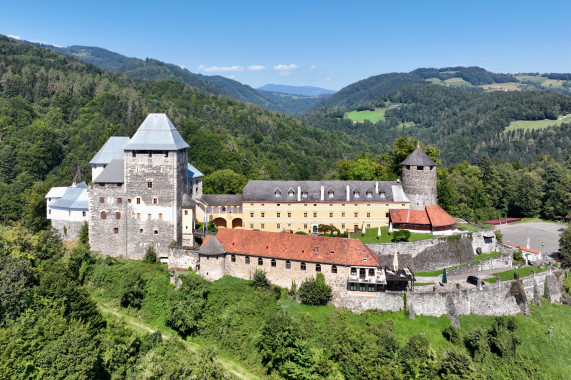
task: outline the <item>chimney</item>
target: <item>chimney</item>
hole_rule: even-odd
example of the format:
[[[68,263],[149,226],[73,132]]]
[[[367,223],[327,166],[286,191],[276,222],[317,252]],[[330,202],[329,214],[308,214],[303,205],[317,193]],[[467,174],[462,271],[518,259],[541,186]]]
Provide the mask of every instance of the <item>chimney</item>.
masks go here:
[[[377,194],[379,194],[379,186],[378,182],[375,182],[376,195]]]
[[[297,197],[298,202],[302,201],[301,200],[301,188],[302,187],[298,186]]]
[[[350,187],[348,184],[346,187],[346,201],[349,202],[350,200]]]
[[[77,183],[75,181],[72,183],[72,187],[76,187]]]
[[[321,186],[320,197],[321,201],[324,201],[324,187],[323,185]]]

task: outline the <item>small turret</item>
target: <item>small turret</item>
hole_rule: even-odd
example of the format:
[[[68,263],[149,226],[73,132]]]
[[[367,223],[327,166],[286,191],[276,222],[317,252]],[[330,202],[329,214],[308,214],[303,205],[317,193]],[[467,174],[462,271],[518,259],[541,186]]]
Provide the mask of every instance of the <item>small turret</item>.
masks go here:
[[[410,209],[423,210],[425,206],[437,204],[437,188],[436,165],[433,160],[428,157],[424,151],[418,146],[401,164],[402,171],[401,172],[402,186],[406,196],[411,200]]]

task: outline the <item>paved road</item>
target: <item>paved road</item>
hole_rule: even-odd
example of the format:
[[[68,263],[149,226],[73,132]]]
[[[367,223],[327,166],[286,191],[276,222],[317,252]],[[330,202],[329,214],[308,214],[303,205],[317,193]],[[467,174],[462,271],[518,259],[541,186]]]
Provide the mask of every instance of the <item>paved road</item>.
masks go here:
[[[528,222],[526,223],[520,223],[497,226],[496,229],[499,229],[503,235],[503,241],[526,247],[528,236],[530,239],[530,248],[546,254],[551,255],[557,252],[559,248],[559,235],[567,225],[559,223],[535,222]]]

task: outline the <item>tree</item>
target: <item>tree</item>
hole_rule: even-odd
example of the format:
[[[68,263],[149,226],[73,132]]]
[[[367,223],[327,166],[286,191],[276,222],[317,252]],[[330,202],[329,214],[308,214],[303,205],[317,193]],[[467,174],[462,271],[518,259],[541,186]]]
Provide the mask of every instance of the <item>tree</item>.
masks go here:
[[[88,223],[86,222],[82,224],[82,225],[79,232],[79,239],[80,243],[85,244],[89,244],[89,230]]]
[[[559,259],[561,260],[562,266],[567,268],[571,266],[571,225],[568,225],[563,231],[560,236],[559,243],[560,248]]]
[[[260,288],[264,289],[268,289],[270,286],[270,282],[267,278],[266,273],[264,270],[260,269],[256,269],[254,272],[252,280],[252,288],[253,286],[255,290]]]
[[[215,194],[240,194],[247,181],[246,176],[237,173],[230,169],[222,169],[214,172],[204,178],[204,193]]]
[[[151,245],[149,245],[146,247],[145,254],[143,261],[147,263],[156,263],[157,261],[157,256],[153,246]]]
[[[175,294],[170,311],[169,317],[167,321],[168,325],[177,331],[183,336],[191,335],[198,329],[199,323],[202,316],[209,292],[209,284],[204,280],[198,276],[190,273],[189,275],[180,277],[182,284]]]
[[[0,256],[0,327],[12,321],[15,321],[22,311],[24,310],[31,300],[34,282],[33,270],[29,261],[25,259],[20,259],[9,256]]]
[[[318,272],[315,279],[306,279],[301,285],[298,292],[302,303],[310,305],[326,305],[332,298],[332,292],[331,287],[326,284],[324,275]]]

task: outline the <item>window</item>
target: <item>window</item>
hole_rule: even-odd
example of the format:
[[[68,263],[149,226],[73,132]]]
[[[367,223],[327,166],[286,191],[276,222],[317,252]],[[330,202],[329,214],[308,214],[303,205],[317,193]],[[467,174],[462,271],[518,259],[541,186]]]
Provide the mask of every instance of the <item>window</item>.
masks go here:
[[[264,229],[265,228],[265,224],[263,222],[260,226],[261,229]]]
[[[247,255],[245,258],[245,264],[248,265],[250,264],[250,259]]]
[[[368,273],[369,276],[374,276],[375,274],[375,269],[373,268],[369,268]]]
[[[261,216],[262,218],[266,215],[265,214],[264,212],[261,212]]]
[[[100,197],[99,199],[100,203],[104,203],[105,202],[104,197]]]
[[[134,151],[132,151],[132,157],[136,157],[136,152]]]
[[[159,220],[162,220],[163,218],[163,214],[161,213],[159,213]]]
[[[188,210],[184,210],[184,215],[188,215]]]
[[[417,170],[421,171],[424,170],[424,166],[417,166]]]
[[[304,212],[304,217],[307,218],[307,212]]]
[[[153,198],[153,204],[158,204],[158,199],[157,198]]]
[[[153,187],[152,181],[148,180],[150,181],[147,181],[147,188],[150,189]]]
[[[313,212],[313,216],[314,218],[317,217],[317,212]]]
[[[254,228],[254,224],[252,222],[250,225],[250,229],[253,229]]]
[[[277,207],[281,206],[279,205],[281,204],[277,204]]]
[[[334,198],[334,192],[333,190],[329,190],[328,193],[328,198]]]
[[[120,212],[116,212],[115,215],[116,219],[121,219],[121,213]]]
[[[364,284],[359,284],[359,291],[363,292],[366,291],[366,285]]]
[[[345,216],[345,212],[342,212],[341,216],[344,218]]]
[[[329,215],[331,219],[333,216],[333,212],[330,212]]]
[[[258,258],[258,266],[263,266],[263,260],[262,258]]]
[[[346,229],[345,228],[345,224],[342,224],[341,227],[342,230]]]
[[[359,198],[360,196],[360,194],[358,190],[354,190],[353,194],[354,198]]]
[[[352,291],[356,291],[356,284],[354,283],[350,283],[350,290]]]
[[[271,267],[276,267],[276,261],[277,260],[273,259],[271,261]]]
[[[107,214],[106,213],[104,210],[102,213],[101,211],[101,219],[106,219]]]
[[[386,196],[384,191],[380,191],[379,195],[380,195],[381,198],[385,198],[385,196]]]
[[[279,229],[281,228],[281,224],[279,223],[277,223],[276,228]]]
[[[101,183],[100,186],[100,188],[105,188],[105,184],[103,183]]]
[[[254,212],[250,212],[250,217],[253,218],[254,216]]]
[[[281,191],[278,189],[276,189],[274,193],[275,193],[275,197],[281,197]]]
[[[118,198],[117,199],[117,204],[122,204],[122,198],[120,197]]]
[[[141,204],[141,198],[137,197],[136,200],[136,204]]]
[[[307,229],[308,227],[308,225],[306,224],[304,224],[304,229]]]
[[[373,284],[369,284],[368,289],[369,292],[375,292],[375,285]]]
[[[304,271],[306,270],[306,265],[303,261],[300,265],[300,269]]]
[[[117,235],[119,231],[120,230],[116,227],[115,226],[114,230],[113,230],[115,235]]]
[[[321,272],[321,266],[320,264],[316,264],[315,268],[316,272]]]
[[[236,256],[235,255],[231,255],[231,262],[236,262]]]
[[[151,214],[148,214],[148,220],[151,220]]]
[[[291,263],[290,261],[286,261],[285,266],[286,269],[291,269]]]
[[[157,235],[158,234],[158,230],[154,230],[154,234]]]
[[[277,212],[276,216],[279,218],[281,214],[280,212]]]
[[[390,214],[388,212],[387,211],[386,216],[388,219]]]
[[[141,234],[145,231],[142,229],[143,228],[139,229],[139,233]]]
[[[128,199],[128,204],[131,204],[131,199]]]
[[[367,219],[368,218],[372,217],[369,215],[371,215],[368,211],[367,215]]]
[[[295,192],[291,187],[288,191],[288,196],[292,197],[293,196],[295,195]]]
[[[355,268],[351,268],[351,275],[357,275],[357,269]]]
[[[355,218],[358,218],[358,212],[355,212],[354,215]]]
[[[409,170],[410,170],[410,165],[406,165],[406,169]]]
[[[84,210],[82,213],[83,218],[84,217],[86,216],[86,212]],[[51,214],[51,209],[50,212]]]
[[[337,273],[337,269],[336,265],[333,265],[331,268],[331,273],[335,274]]]
[[[372,191],[367,191],[366,193],[366,197],[368,198],[372,198]]]
[[[140,220],[141,218],[141,214],[139,213],[138,212],[136,216],[137,220]]]
[[[291,212],[288,212],[287,216],[288,214],[288,218],[291,218]]]
[[[367,224],[367,228],[370,228],[372,226],[369,224]]]
[[[303,198],[307,198],[308,196],[308,192],[306,191],[302,191],[301,196]]]

